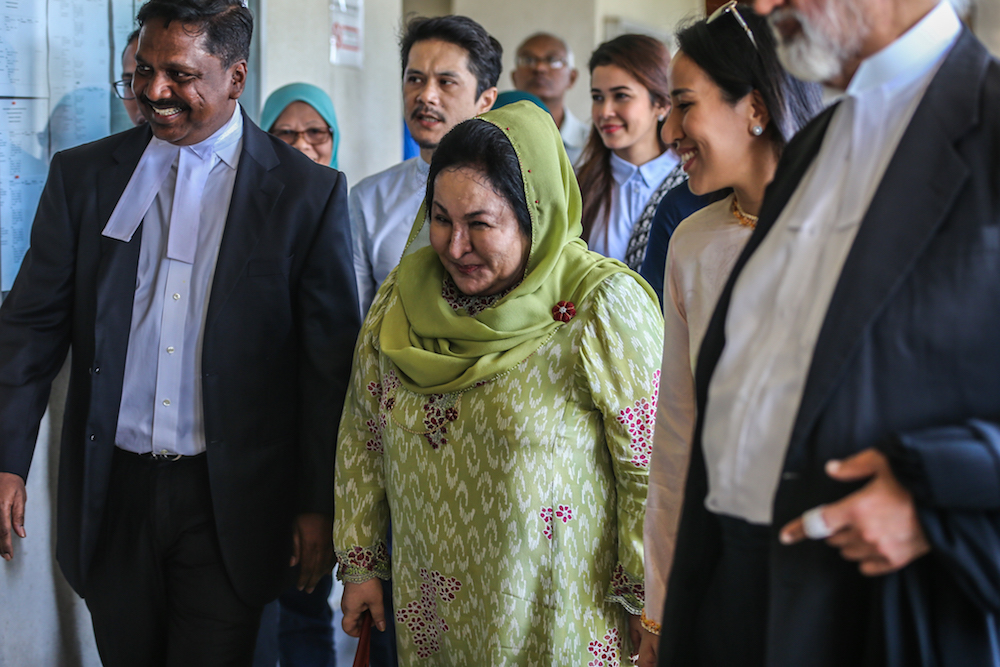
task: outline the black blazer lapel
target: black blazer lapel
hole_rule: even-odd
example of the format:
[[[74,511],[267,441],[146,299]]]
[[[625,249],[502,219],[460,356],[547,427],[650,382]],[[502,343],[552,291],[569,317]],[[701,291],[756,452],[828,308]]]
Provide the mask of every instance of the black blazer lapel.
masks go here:
[[[243,112],[244,129],[243,146],[214,276],[207,315],[206,328],[211,326],[217,314],[245,268],[249,257],[257,243],[262,228],[269,217],[284,186],[280,181],[268,172],[281,163],[270,144],[266,134],[255,125]]]
[[[956,149],[956,143],[977,124],[981,85],[990,56],[966,29],[960,37],[927,90],[893,156],[860,227],[837,284],[815,348],[803,396],[790,441],[789,457],[793,458],[796,445],[803,442],[866,329],[878,315],[945,220],[971,171]],[[794,460],[786,464],[795,468]]]

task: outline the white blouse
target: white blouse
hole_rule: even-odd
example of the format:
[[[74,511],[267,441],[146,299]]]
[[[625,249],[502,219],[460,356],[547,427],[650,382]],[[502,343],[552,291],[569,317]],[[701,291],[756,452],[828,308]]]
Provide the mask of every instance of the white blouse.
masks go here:
[[[672,562],[696,413],[695,389],[693,371],[702,339],[713,313],[716,303],[734,265],[752,232],[751,228],[738,223],[731,211],[733,196],[705,207],[682,221],[670,238],[666,263],[664,286],[664,345],[644,531],[646,618],[659,624],[664,604],[666,583]]]
[[[678,163],[678,159],[672,151],[666,151],[659,156],[640,166],[634,165],[612,153],[610,159],[612,174],[616,187],[612,192],[610,211],[607,222],[603,221],[603,211],[597,215],[597,222],[591,231],[588,244],[591,249],[603,255],[624,261],[633,227],[638,220],[650,198],[657,188]]]

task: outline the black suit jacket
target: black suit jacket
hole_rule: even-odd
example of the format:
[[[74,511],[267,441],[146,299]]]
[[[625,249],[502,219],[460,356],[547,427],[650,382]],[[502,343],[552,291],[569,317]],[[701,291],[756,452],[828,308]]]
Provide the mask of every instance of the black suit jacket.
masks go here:
[[[848,255],[819,335],[774,502],[770,567],[767,651],[768,666],[913,665],[990,665],[997,659],[1000,603],[1000,429],[991,424],[1000,422],[1000,140],[1000,66],[966,30],[933,79],[887,169]],[[701,437],[709,382],[724,345],[724,323],[735,279],[768,232],[818,152],[832,115],[832,108],[809,124],[788,146],[764,201],[759,225],[735,267],[704,338],[696,370],[698,418],[674,562],[665,605],[660,665],[696,665],[693,623],[721,548],[717,521],[704,507],[708,487]],[[895,574],[868,579],[825,543],[809,541],[788,548],[777,543],[777,530],[807,509],[842,498],[860,485],[832,482],[823,471],[824,462],[874,446],[886,451],[897,474],[913,495],[933,552]]]
[[[345,178],[261,131],[244,115],[243,146],[208,303],[202,354],[204,422],[212,499],[224,564],[239,594],[250,603],[271,600],[288,581],[293,516],[301,512],[333,513],[332,481],[336,433],[360,322],[352,265]],[[57,557],[70,584],[83,595],[104,511],[122,389],[141,231],[128,244],[100,235],[152,134],[145,126],[55,155],[32,229],[30,249],[0,315],[0,470],[26,476],[51,383],[71,345],[73,350],[60,458]]]

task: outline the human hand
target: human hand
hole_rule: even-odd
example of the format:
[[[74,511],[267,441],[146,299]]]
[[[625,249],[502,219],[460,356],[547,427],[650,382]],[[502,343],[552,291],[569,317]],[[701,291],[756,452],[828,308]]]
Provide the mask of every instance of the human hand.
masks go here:
[[[659,636],[654,634],[642,627],[641,634],[641,642],[639,650],[639,657],[637,665],[640,667],[656,667],[658,654]]]
[[[360,637],[363,614],[367,611],[371,613],[373,623],[381,632],[387,628],[384,615],[382,581],[376,577],[359,584],[345,582],[341,604],[341,608],[344,615],[342,626],[346,634],[353,637]]]
[[[300,565],[300,572],[297,585],[298,589],[311,593],[322,576],[332,571],[334,559],[334,552],[332,538],[332,521],[330,517],[317,513],[306,513],[297,515],[293,532],[293,554],[290,562],[290,566]]]
[[[912,496],[896,479],[885,456],[875,449],[867,449],[842,461],[831,460],[826,465],[826,473],[834,479],[846,482],[871,478],[865,486],[837,502],[822,507],[820,511],[830,536],[824,540],[827,544],[840,550],[843,558],[860,563],[859,571],[866,576],[878,576],[896,571],[930,551],[930,546],[919,523]],[[782,527],[780,538],[783,544],[794,544],[807,537],[802,516]]]
[[[22,539],[26,537],[24,526],[24,520],[26,500],[26,492],[24,480],[18,474],[0,472],[0,557],[8,561],[13,560],[13,541],[11,535],[12,530]]]
[[[628,628],[631,647],[630,655],[631,659],[631,664],[635,664],[640,652],[641,636],[644,631],[641,624],[641,617],[637,615],[628,614]]]

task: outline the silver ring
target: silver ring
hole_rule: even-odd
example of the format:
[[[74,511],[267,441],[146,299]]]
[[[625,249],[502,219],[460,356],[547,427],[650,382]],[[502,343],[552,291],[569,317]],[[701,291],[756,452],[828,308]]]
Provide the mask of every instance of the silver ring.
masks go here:
[[[833,533],[824,519],[822,513],[824,506],[820,505],[809,510],[802,514],[803,529],[807,537],[814,540],[821,540],[830,537]]]

